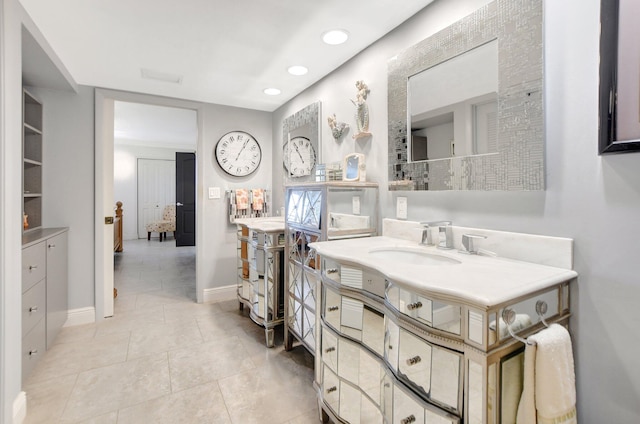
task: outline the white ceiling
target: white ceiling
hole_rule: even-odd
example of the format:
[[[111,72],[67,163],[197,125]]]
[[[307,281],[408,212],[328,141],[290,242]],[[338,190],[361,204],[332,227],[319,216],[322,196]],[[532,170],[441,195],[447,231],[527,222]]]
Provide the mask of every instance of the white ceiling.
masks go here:
[[[85,85],[143,93],[267,111],[273,111],[302,91],[325,76],[420,10],[433,0],[109,0],[19,0],[77,83]],[[350,34],[349,40],[341,46],[328,46],[321,41],[321,33],[332,28],[346,29]],[[182,76],[182,82],[177,84],[141,78],[142,69]],[[304,65],[310,69],[306,76],[290,76],[286,69],[292,65]],[[270,86],[283,90],[279,96],[267,96],[262,91]]]

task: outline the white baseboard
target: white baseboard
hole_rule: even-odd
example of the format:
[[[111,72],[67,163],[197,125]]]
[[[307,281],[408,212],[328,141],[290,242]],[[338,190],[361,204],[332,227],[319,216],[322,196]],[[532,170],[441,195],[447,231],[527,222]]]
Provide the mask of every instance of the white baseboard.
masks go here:
[[[15,424],[19,424],[23,423],[26,418],[27,412],[27,404],[26,393],[23,391],[21,391],[16,398],[13,403],[13,418],[12,422]]]
[[[64,327],[68,327],[92,323],[95,323],[95,307],[86,307],[84,308],[79,308],[68,311],[68,317]]]
[[[231,300],[237,299],[237,285],[234,285],[205,289],[203,295],[203,303],[210,303]]]

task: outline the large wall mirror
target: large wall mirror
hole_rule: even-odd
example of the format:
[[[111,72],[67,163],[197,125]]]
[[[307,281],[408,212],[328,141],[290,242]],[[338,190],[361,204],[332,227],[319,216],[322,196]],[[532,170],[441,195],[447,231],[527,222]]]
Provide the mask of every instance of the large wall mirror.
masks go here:
[[[283,120],[283,164],[285,173],[285,182],[300,182],[315,181],[316,166],[320,161],[320,128],[319,124],[321,109],[321,103],[318,101],[309,105]]]
[[[468,16],[397,55],[388,61],[389,159],[389,190],[544,190],[543,31],[543,0],[495,0]]]

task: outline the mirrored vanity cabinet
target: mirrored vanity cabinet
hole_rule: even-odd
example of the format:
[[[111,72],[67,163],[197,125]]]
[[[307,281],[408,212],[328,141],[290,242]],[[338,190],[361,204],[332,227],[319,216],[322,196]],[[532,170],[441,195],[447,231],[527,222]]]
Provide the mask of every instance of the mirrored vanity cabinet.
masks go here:
[[[295,338],[313,354],[315,354],[316,338],[317,285],[319,278],[317,271],[320,265],[315,255],[308,246],[312,242],[375,236],[378,231],[378,187],[377,183],[335,181],[331,182],[296,184],[287,185],[285,193],[286,244],[287,258],[285,310],[286,314],[284,338],[285,349],[290,350]]]
[[[372,237],[364,244],[346,240],[329,243],[316,243],[311,246],[320,262],[320,294],[316,354],[315,383],[323,421],[376,424],[449,424],[460,423],[481,424],[514,423],[522,388],[524,344],[510,336],[510,330],[525,338],[553,322],[568,326],[569,310],[569,284],[577,275],[571,270],[516,261],[456,253],[444,254],[452,262],[430,263],[424,245],[421,252],[398,248],[398,242],[388,237]],[[501,317],[506,308],[515,312],[510,329]],[[376,251],[380,245],[393,246]],[[496,280],[494,284],[487,284],[486,279]],[[419,262],[412,255],[420,256]]]
[[[284,251],[285,241],[284,220],[280,217],[268,217],[266,218],[249,218],[236,220],[237,230],[237,296],[241,311],[245,305],[249,308],[249,316],[256,323],[265,328],[266,347],[274,347],[274,327],[282,323],[284,319]]]

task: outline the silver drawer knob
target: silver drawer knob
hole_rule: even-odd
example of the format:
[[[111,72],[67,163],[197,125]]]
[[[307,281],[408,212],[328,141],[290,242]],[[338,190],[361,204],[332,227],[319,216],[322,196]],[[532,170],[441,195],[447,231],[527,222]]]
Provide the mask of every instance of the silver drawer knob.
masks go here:
[[[329,353],[334,351],[337,349],[334,347],[330,347],[326,349],[325,352],[325,353]]]
[[[36,349],[32,349],[34,350],[30,350],[29,353],[30,356],[33,356],[38,354],[38,350]]]
[[[39,267],[36,265],[30,265],[28,269],[31,270],[36,269]]]
[[[327,389],[327,393],[331,393],[337,390],[337,388],[338,387],[335,386],[331,387]]]
[[[29,308],[29,312],[34,312],[38,311],[38,306],[33,306]]]
[[[327,308],[329,312],[337,311],[340,308],[337,306],[332,306]]]
[[[407,424],[414,423],[416,420],[415,416],[413,414],[405,418],[400,421],[401,424]]]
[[[54,244],[50,244],[49,243],[48,248],[54,248],[57,246]]]
[[[411,366],[416,364],[422,361],[420,356],[416,356],[411,358],[410,358],[406,360],[407,365]]]
[[[412,303],[407,305],[407,309],[409,310],[413,310],[421,308],[423,306],[421,302],[419,300],[418,302]]]

